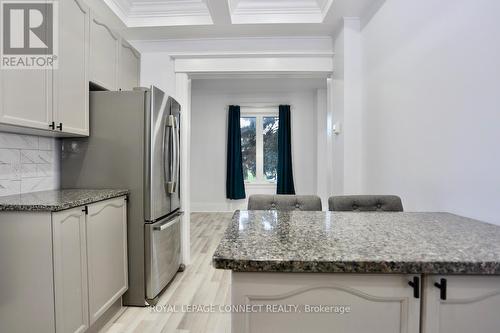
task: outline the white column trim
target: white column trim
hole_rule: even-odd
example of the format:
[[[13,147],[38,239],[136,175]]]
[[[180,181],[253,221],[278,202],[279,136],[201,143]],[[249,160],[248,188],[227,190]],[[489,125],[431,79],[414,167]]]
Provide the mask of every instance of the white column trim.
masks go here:
[[[181,106],[181,192],[181,208],[184,212],[183,220],[181,232],[182,262],[187,266],[190,262],[190,215],[191,211],[190,206],[190,158],[191,116],[191,81],[186,73],[176,73],[176,97]]]

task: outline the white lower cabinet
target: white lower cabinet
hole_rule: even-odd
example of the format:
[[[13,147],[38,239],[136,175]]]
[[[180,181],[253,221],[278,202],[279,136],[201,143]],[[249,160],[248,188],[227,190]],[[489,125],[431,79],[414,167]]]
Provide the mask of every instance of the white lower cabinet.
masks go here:
[[[398,275],[295,273],[238,273],[232,272],[232,305],[255,306],[245,313],[232,312],[232,332],[245,333],[277,333],[281,332],[294,333],[304,332],[327,333],[335,332],[350,333],[368,332],[373,333],[419,333],[420,299],[413,295],[414,290],[408,284],[415,276]],[[292,307],[280,307],[287,305],[292,305]]]
[[[425,278],[423,317],[423,333],[491,333],[500,331],[500,276],[471,276],[449,275],[447,276],[429,276]]]
[[[121,297],[128,287],[126,227],[127,223],[126,206],[126,197],[119,197],[52,214],[55,300],[56,333],[69,333],[84,332],[116,301]]]
[[[58,212],[0,212],[0,332],[77,333],[94,330],[93,323],[114,303],[121,297],[128,288],[126,226],[126,197],[124,196]]]
[[[493,333],[500,332],[500,276],[449,275],[445,276],[378,274],[331,274],[309,273],[246,273],[232,272],[232,304],[246,306],[246,312],[233,312],[231,318],[232,332],[245,333],[254,332],[258,333],[329,332],[356,333],[364,332],[377,333],[472,333]],[[345,307],[349,308],[349,312],[340,313]],[[247,308],[252,306],[263,306],[260,308]],[[298,306],[298,311],[289,305]],[[416,290],[413,285],[420,286]],[[304,311],[306,307],[312,311]]]
[[[52,242],[51,219],[50,213],[14,212],[0,212],[0,332],[20,332],[53,333],[55,329],[52,254]]]
[[[88,298],[87,275],[87,253],[85,218],[85,214],[81,207],[76,208],[59,212],[52,214],[54,276],[55,296],[55,304],[56,332],[84,332],[89,326]]]
[[[118,198],[101,202],[88,206],[88,213],[86,221],[87,231],[89,294],[90,324],[94,323],[98,317],[102,315],[128,288],[127,259],[126,214],[126,203],[124,198]]]

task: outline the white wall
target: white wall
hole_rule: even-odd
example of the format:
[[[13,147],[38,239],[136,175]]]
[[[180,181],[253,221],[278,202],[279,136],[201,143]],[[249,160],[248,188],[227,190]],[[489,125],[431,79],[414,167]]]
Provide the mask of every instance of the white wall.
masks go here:
[[[363,135],[364,137],[362,98],[362,69],[360,23],[359,18],[344,18],[342,28],[335,40],[334,45],[335,56],[334,61],[334,72],[332,82],[332,124],[340,124],[340,134],[334,135],[332,141],[333,157],[333,176],[331,194],[357,194],[364,191],[364,154]]]
[[[401,195],[407,211],[447,211],[500,224],[500,103],[500,1],[488,0],[425,0],[415,1],[387,0],[362,30],[366,139],[366,193],[392,193]]]
[[[313,86],[292,91],[285,91],[276,84],[284,80],[251,80],[227,79],[225,80],[194,80],[192,87],[191,126],[191,207],[192,211],[227,211],[246,207],[246,200],[239,200],[233,201],[225,199],[227,106],[231,104],[259,103],[274,104],[291,104],[292,122],[292,149],[293,167],[295,187],[297,194],[317,194],[317,179],[316,146],[317,142],[315,101],[317,97],[317,93]],[[265,188],[247,189],[247,195],[254,193],[275,193],[275,186]],[[274,88],[280,91],[272,92]]]
[[[334,48],[335,55],[334,58],[334,71],[331,83],[331,110],[330,119],[328,119],[329,127],[333,127],[333,124],[338,124],[341,128],[341,133],[333,137],[332,138],[331,146],[328,148],[332,150],[332,173],[333,175],[330,187],[332,194],[340,195],[344,193],[344,108],[344,30],[343,27],[335,39]]]
[[[141,54],[141,62],[140,85],[144,87],[148,87],[154,85],[160,88],[168,95],[175,96],[176,94],[176,90],[174,66],[174,61],[167,53],[159,52],[161,53],[147,52]]]
[[[328,119],[328,106],[327,89],[317,89],[315,95],[316,129],[316,169],[317,167],[316,175],[316,185],[317,195],[322,199],[323,207],[324,209],[327,204],[328,198],[331,194],[330,186],[331,170],[331,155],[328,151],[331,147],[329,146]]]
[[[0,132],[0,196],[55,189],[59,187],[59,141],[53,138],[7,133]]]

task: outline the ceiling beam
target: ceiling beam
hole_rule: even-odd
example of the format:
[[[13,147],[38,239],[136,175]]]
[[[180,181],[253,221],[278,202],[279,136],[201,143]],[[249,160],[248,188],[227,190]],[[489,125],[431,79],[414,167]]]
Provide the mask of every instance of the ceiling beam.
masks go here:
[[[343,17],[365,17],[368,15],[373,15],[383,4],[387,0],[334,0],[332,1],[328,0],[325,7],[329,5],[328,11],[325,12],[323,20],[323,23],[330,24],[340,21]]]
[[[325,6],[325,7],[323,10],[323,23],[332,23],[335,17],[334,9],[333,2],[335,1],[331,0],[327,0]]]
[[[224,25],[231,24],[231,18],[228,0],[206,0],[207,6],[211,16],[213,23],[217,25]]]

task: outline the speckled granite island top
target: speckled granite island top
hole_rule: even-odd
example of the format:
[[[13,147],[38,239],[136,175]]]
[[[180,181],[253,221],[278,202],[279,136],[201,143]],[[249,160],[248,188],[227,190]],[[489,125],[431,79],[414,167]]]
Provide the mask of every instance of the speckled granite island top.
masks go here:
[[[56,190],[24,193],[24,194],[0,197],[0,211],[47,211],[51,212],[64,210],[120,196],[127,195],[130,191],[122,189],[67,189],[65,190]]]
[[[213,257],[213,263],[216,268],[244,272],[316,272],[339,273],[383,273],[406,274],[493,274],[500,275],[500,227],[447,213],[373,213],[317,212],[237,211]]]

